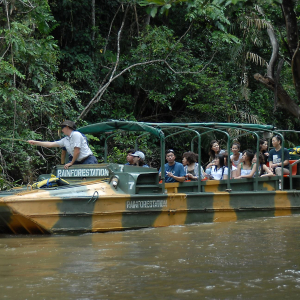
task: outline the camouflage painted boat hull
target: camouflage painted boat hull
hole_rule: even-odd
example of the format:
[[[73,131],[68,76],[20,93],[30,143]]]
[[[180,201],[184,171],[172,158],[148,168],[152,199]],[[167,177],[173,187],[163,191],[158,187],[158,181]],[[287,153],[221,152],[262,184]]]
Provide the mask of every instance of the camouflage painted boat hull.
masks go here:
[[[109,168],[110,179],[98,178],[89,178],[84,180],[72,177],[68,180],[75,181],[71,185],[62,187],[23,191],[17,190],[0,198],[0,233],[27,234],[73,232],[102,232],[120,230],[190,224],[197,222],[213,222],[234,221],[247,218],[285,216],[300,212],[300,191],[296,190],[281,191],[277,189],[278,185],[278,178],[259,178],[257,191],[253,190],[253,179],[232,180],[231,190],[226,190],[226,181],[207,181],[201,182],[201,191],[199,191],[198,182],[170,183],[165,185],[165,191],[161,192],[161,186],[158,182],[158,175],[156,170],[147,168],[129,167],[120,170],[118,165]],[[114,186],[114,178],[118,178],[118,184]]]

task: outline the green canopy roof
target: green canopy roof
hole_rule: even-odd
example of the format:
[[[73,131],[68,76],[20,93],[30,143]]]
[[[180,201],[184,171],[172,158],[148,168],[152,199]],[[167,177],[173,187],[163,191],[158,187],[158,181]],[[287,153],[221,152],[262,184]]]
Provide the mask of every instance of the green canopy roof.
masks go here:
[[[129,131],[143,131],[148,132],[155,136],[159,137],[164,134],[163,133],[159,127],[154,127],[145,123],[141,122],[121,121],[115,120],[117,121],[111,121],[100,123],[98,123],[79,128],[78,130],[82,133],[88,133],[92,134],[96,133],[111,132],[120,129],[120,130]]]
[[[148,132],[155,136],[159,137],[164,135],[162,129],[169,129],[173,127],[181,127],[193,129],[201,128],[205,127],[212,128],[224,129],[229,128],[238,128],[256,131],[259,130],[267,130],[265,131],[274,130],[274,128],[272,125],[249,124],[237,123],[145,123],[141,122],[125,121],[111,120],[111,121],[99,123],[94,124],[79,128],[78,131],[85,133],[95,134],[96,133],[112,132],[119,129],[126,131],[141,131]]]

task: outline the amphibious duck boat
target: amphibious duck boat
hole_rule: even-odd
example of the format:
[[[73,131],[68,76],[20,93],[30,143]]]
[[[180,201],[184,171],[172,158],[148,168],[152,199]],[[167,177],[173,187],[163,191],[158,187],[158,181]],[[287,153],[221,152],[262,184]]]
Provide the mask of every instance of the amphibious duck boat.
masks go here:
[[[271,137],[275,133],[283,137],[281,132],[268,125],[213,123],[148,123],[117,121],[110,121],[79,128],[80,132],[96,135],[120,130],[131,131],[141,134],[151,134],[159,138],[162,176],[161,182],[157,169],[109,163],[94,165],[75,165],[66,170],[60,165],[56,166],[51,175],[41,175],[35,187],[27,186],[26,188],[0,192],[0,233],[19,234],[43,234],[69,232],[100,232],[188,224],[198,222],[214,222],[233,221],[246,218],[285,216],[300,212],[300,177],[297,173],[298,159],[290,163],[290,176],[256,177],[248,179],[204,180],[170,183],[165,183],[164,173],[166,138],[181,133],[189,134],[192,141],[192,152],[194,141],[201,145],[201,139],[205,134],[217,132],[223,134],[227,144],[228,154],[231,146],[230,130],[238,130],[240,135],[249,134],[256,140],[258,149],[259,138],[263,136]],[[201,147],[198,147],[198,158],[201,163]],[[105,162],[107,155],[107,148],[105,148]]]

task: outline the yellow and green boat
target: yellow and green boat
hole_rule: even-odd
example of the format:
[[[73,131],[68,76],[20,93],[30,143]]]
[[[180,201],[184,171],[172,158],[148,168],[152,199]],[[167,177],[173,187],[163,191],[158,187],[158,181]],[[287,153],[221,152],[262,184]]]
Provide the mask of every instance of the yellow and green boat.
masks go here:
[[[284,216],[300,212],[300,175],[292,171],[300,161],[296,160],[290,166],[290,176],[258,177],[235,180],[235,179],[198,181],[166,183],[163,176],[160,183],[157,169],[118,164],[106,163],[95,165],[75,165],[66,170],[60,165],[56,166],[52,172],[56,179],[60,177],[58,184],[51,185],[52,178],[50,174],[40,176],[39,181],[49,183],[35,189],[30,186],[23,188],[0,192],[0,233],[19,234],[45,234],[69,232],[98,232],[189,224],[197,222],[215,222],[232,221],[248,218]],[[258,147],[260,136],[271,136],[275,133],[282,136],[284,144],[283,133],[268,125],[213,123],[147,123],[123,121],[109,121],[80,128],[79,132],[93,134],[112,133],[118,130],[132,131],[142,134],[148,133],[157,137],[160,141],[161,169],[164,175],[165,153],[165,145],[167,137],[185,132],[191,134],[191,140],[196,141],[201,145],[201,138],[207,134],[216,131],[225,135],[229,154],[231,141],[228,129],[235,129],[244,134],[250,134],[256,139]],[[201,160],[201,147],[198,147],[199,162]],[[64,180],[70,184],[64,186]],[[107,155],[105,150],[105,162]]]

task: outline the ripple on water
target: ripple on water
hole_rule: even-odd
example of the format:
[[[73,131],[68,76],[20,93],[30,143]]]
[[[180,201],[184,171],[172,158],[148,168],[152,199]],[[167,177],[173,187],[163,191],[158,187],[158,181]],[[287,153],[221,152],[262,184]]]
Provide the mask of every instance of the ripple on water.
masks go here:
[[[176,292],[178,294],[188,294],[186,293],[194,294],[198,293],[198,291],[194,289],[186,289],[188,290],[181,289],[177,289]]]
[[[87,234],[79,236],[20,237],[1,239],[0,254],[0,289],[1,297],[7,299],[39,299],[80,300],[84,299],[95,300],[121,300],[141,299],[145,300],[162,299],[166,300],[231,299],[260,299],[259,295],[263,295],[264,299],[291,299],[300,293],[300,261],[299,253],[300,243],[299,235],[300,215],[284,218],[269,218],[223,223],[200,224],[99,234]]]

